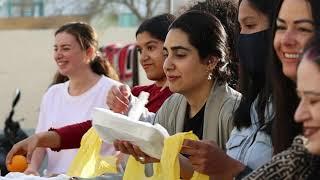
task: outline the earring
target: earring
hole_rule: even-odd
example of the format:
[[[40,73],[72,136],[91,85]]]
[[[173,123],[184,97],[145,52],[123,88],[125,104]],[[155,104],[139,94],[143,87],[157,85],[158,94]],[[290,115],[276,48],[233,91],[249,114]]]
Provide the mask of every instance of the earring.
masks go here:
[[[212,74],[213,76],[212,72],[209,72],[208,77],[207,79],[210,80],[212,80]]]

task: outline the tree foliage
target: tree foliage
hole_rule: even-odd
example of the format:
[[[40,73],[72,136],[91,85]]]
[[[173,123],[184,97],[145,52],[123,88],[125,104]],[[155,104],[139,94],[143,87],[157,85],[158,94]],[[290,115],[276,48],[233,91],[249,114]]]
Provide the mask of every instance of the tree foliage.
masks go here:
[[[70,12],[77,14],[85,14],[91,18],[98,15],[108,12],[112,13],[117,14],[122,11],[128,11],[135,15],[139,21],[141,21],[147,18],[152,17],[161,4],[165,3],[170,1],[156,0],[45,0],[51,4],[51,8],[53,8],[52,13],[55,14],[65,14]],[[167,13],[169,10],[169,6],[163,7]]]

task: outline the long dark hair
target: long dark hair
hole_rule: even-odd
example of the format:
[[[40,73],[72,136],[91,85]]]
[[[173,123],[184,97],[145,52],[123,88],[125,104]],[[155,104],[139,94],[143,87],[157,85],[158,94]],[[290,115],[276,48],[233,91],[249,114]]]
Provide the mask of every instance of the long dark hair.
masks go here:
[[[305,59],[313,62],[319,66],[320,69],[320,32],[316,32],[315,36],[311,39],[304,49],[303,56],[307,58]]]
[[[240,61],[239,65],[240,73],[239,79],[240,85],[240,91],[242,94],[242,98],[239,106],[235,112],[234,125],[239,129],[243,127],[249,127],[251,124],[250,109],[254,100],[259,96],[256,108],[258,116],[260,127],[265,123],[265,112],[269,97],[270,93],[270,90],[265,90],[268,92],[268,96],[263,96],[262,93],[265,87],[265,77],[259,78],[252,77],[252,75],[246,70],[246,66]],[[270,29],[275,18],[276,10],[279,0],[248,0],[249,4],[258,11],[268,17],[268,20],[270,25]],[[269,126],[265,129],[270,135],[270,128]],[[271,48],[272,44],[270,40],[270,44],[267,45]],[[243,0],[239,0],[239,7],[242,1]],[[269,38],[272,38],[270,30]],[[265,50],[270,52],[267,54],[271,54],[270,50]],[[257,58],[256,61],[260,61]]]
[[[65,32],[74,36],[79,44],[82,50],[86,50],[91,47],[96,51],[98,51],[98,44],[97,35],[93,27],[86,23],[82,22],[73,22],[65,24],[55,31],[55,36],[60,33]],[[92,71],[97,74],[100,75],[104,75],[110,78],[117,80],[119,79],[117,74],[116,72],[111,65],[107,60],[103,58],[99,52],[96,52],[96,56],[90,61],[90,66]],[[68,80],[68,77],[61,74],[62,73],[56,72],[51,85],[64,82]]]
[[[267,86],[271,84],[272,90],[272,98],[274,109],[275,114],[274,119],[272,125],[272,139],[274,150],[274,155],[284,150],[289,147],[292,142],[293,138],[302,132],[301,124],[296,124],[294,120],[294,114],[299,102],[299,99],[296,93],[296,83],[284,75],[282,69],[282,65],[280,61],[275,52],[274,48],[272,48],[272,57],[268,69],[270,79],[267,78]],[[306,0],[310,5],[315,26],[316,31],[319,31],[320,19],[320,0]],[[275,35],[276,29],[276,25],[274,21],[273,26],[273,40]],[[283,0],[281,0],[277,9],[278,14],[279,13]]]
[[[227,81],[230,75],[228,67],[226,65],[230,61],[227,57],[228,53],[227,46],[227,35],[219,19],[211,14],[205,12],[199,11],[189,11],[183,14],[179,17],[170,25],[169,30],[173,29],[177,29],[181,30],[187,34],[190,44],[196,48],[199,54],[200,58],[203,62],[201,63],[208,63],[210,56],[214,56],[218,59],[218,63],[213,71],[213,76],[220,84]]]
[[[230,60],[227,66],[230,70],[230,77],[228,80],[229,85],[237,90],[238,82],[238,61],[239,63],[238,56],[236,50],[236,43],[239,33],[239,24],[237,19],[238,13],[237,3],[233,0],[206,0],[204,1],[199,1],[195,2],[192,6],[188,8],[189,11],[196,10],[212,14],[218,18],[223,26],[226,32],[227,36],[228,57]]]
[[[175,16],[171,14],[167,13],[159,15],[158,15],[144,21],[143,22],[138,28],[136,32],[136,36],[144,32],[148,32],[153,38],[155,38],[164,42],[167,34],[168,33],[168,29],[171,23],[175,20]]]

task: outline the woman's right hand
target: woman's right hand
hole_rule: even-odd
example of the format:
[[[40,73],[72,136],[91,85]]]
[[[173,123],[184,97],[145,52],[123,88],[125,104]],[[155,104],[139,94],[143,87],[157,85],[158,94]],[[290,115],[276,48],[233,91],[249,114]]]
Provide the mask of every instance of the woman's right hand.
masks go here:
[[[138,146],[134,145],[127,141],[123,141],[117,140],[113,143],[116,150],[122,152],[122,153],[131,155],[138,161],[143,164],[151,163],[160,162],[160,160],[155,158],[151,157],[143,152],[142,152]]]
[[[126,113],[128,112],[129,104],[129,97],[131,94],[130,89],[128,85],[123,85],[119,86],[113,86],[109,91],[107,97],[107,104],[111,110],[117,113]]]
[[[27,159],[28,165],[31,161],[32,155],[34,151],[38,145],[39,141],[39,137],[38,134],[35,134],[15,144],[12,148],[7,155],[6,160],[6,164],[10,164],[13,156],[18,154],[23,155],[27,155]]]
[[[39,172],[30,167],[28,167],[24,172],[24,174],[29,175],[40,176]]]

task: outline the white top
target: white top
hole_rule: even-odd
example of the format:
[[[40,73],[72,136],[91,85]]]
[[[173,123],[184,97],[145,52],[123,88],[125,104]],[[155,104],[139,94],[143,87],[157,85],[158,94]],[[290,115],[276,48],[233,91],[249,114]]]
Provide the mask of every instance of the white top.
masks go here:
[[[64,126],[82,122],[91,119],[91,113],[94,107],[101,107],[106,108],[106,97],[108,92],[113,85],[119,85],[120,83],[109,78],[104,76],[102,76],[98,82],[92,87],[88,90],[82,94],[78,96],[71,96],[68,92],[69,81],[62,83],[54,85],[48,89],[43,97],[40,109],[39,119],[38,124],[36,129],[36,133],[46,131],[50,128],[59,128]],[[47,173],[52,174],[59,174],[66,173],[78,150],[76,149],[62,150],[58,152],[51,151],[50,149],[46,149],[48,160]],[[108,147],[110,148],[108,152],[111,154],[115,152],[112,144]]]

